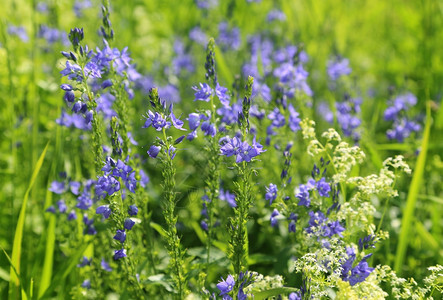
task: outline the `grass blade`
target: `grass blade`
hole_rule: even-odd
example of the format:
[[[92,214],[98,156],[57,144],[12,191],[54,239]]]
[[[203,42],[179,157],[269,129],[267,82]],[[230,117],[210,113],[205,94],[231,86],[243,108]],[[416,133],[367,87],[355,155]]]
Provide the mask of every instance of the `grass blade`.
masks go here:
[[[9,256],[6,252],[2,247],[0,247],[4,253],[9,262],[11,266],[11,268],[15,274],[19,283],[21,287],[22,297],[22,299],[26,299],[30,298],[28,297],[26,292],[23,288],[22,279],[19,273],[18,273],[16,268],[12,262],[11,258]],[[8,276],[11,277],[11,275]]]
[[[34,184],[39,173],[45,157],[49,145],[49,141],[39,158],[36,164],[28,187],[26,191],[23,199],[22,206],[20,211],[14,238],[12,253],[11,263],[10,278],[9,295],[10,297],[17,294],[18,290],[17,289],[19,285],[20,266],[21,252],[22,243],[24,226],[26,214],[26,210],[29,194]]]
[[[49,286],[51,282],[53,264],[53,260],[55,240],[55,231],[56,219],[55,215],[50,215],[49,223],[46,234],[47,235],[45,251],[45,256],[42,273],[41,277],[41,281],[39,286],[38,297],[41,297]]]
[[[58,272],[53,276],[53,280],[50,286],[44,291],[43,295],[38,297],[38,299],[50,298],[51,293],[53,292],[56,287],[62,286],[62,282],[65,280],[72,270],[78,263],[88,247],[90,246],[90,242],[85,241],[85,243],[71,256],[67,262],[66,262],[60,267]]]
[[[423,138],[421,145],[421,150],[419,154],[413,175],[407,198],[406,205],[403,216],[399,240],[396,253],[394,268],[397,273],[401,274],[402,269],[406,252],[409,242],[410,232],[414,217],[415,206],[422,183],[428,148],[431,125],[430,103],[428,101],[427,108],[426,121]]]

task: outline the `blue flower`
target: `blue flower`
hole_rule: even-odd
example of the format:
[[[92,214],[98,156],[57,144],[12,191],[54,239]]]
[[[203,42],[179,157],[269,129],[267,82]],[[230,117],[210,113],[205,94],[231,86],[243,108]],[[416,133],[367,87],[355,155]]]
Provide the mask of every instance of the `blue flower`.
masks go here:
[[[113,85],[113,84],[112,80],[108,79],[104,81],[103,81],[101,85],[101,88],[104,89],[105,89]]]
[[[49,206],[45,211],[47,212],[54,213],[55,215],[56,211],[53,205]]]
[[[337,235],[341,237],[343,237],[342,233],[345,229],[340,223],[339,221],[329,222],[326,226],[322,226],[322,230],[321,232],[322,236],[327,237],[332,237],[333,235]]]
[[[184,124],[184,122],[179,119],[175,117],[174,113],[172,112],[172,108],[171,106],[171,111],[170,116],[173,126],[177,129],[185,131],[187,129],[182,128],[182,127]]]
[[[240,139],[237,137],[232,138],[234,139],[230,139],[228,135],[227,137],[221,138],[219,142],[221,144],[223,143],[222,147],[220,148],[221,154],[226,156],[229,157],[237,154],[242,143]]]
[[[104,258],[102,258],[101,263],[101,268],[104,270],[108,272],[111,272],[112,270],[112,269],[109,264],[109,262],[108,264]]]
[[[310,195],[308,186],[303,184],[300,184],[298,191],[296,194],[296,196],[299,200],[299,201],[298,205],[300,206],[305,205],[303,206],[309,207],[310,205]]]
[[[329,194],[331,190],[330,184],[327,182],[326,182],[325,178],[322,178],[316,183],[316,187],[318,192],[320,196],[325,197],[329,197]]]
[[[67,217],[68,221],[74,220],[77,219],[77,215],[75,211],[73,209],[68,215]]]
[[[143,128],[147,128],[151,126],[157,130],[157,131],[161,131],[164,127],[168,128],[170,124],[170,123],[165,120],[160,113],[156,112],[154,113],[150,111],[148,111],[148,116]]]
[[[168,153],[168,154],[172,160],[175,158],[176,154],[176,148],[172,146],[170,146],[167,153]]]
[[[65,213],[67,209],[67,207],[64,201],[65,200],[59,200],[57,203],[58,209],[60,213]]]
[[[276,185],[271,183],[270,183],[268,187],[266,187],[266,190],[265,199],[270,201],[270,206],[275,199],[276,199],[278,190]]]
[[[63,69],[60,73],[63,77],[68,75],[68,79],[71,80],[75,80],[79,82],[81,82],[83,79],[82,70],[80,66],[76,64],[72,64],[68,59],[66,62],[65,69]]]
[[[276,217],[280,214],[279,213],[277,209],[274,209],[271,215],[270,220],[271,226],[274,227],[278,224],[278,221]]]
[[[291,300],[302,300],[302,297],[300,292],[294,293],[293,291],[291,294],[290,292],[288,299]]]
[[[284,117],[280,112],[280,111],[277,107],[267,116],[272,122],[272,126],[277,128],[280,127],[284,126],[285,122],[285,118]]]
[[[375,243],[377,242],[373,240],[375,240],[375,235],[368,235],[362,240],[360,237],[358,244],[359,250],[362,251],[363,249],[374,248],[375,248]]]
[[[87,266],[90,266],[92,261],[92,257],[88,259],[86,256],[83,256],[81,260],[80,264],[77,265],[78,269],[79,268]]]
[[[223,106],[228,107],[230,104],[230,96],[228,92],[228,89],[219,85],[219,83],[217,83],[215,91],[216,96],[218,97]]]
[[[91,283],[89,279],[85,279],[81,285],[81,287],[89,289],[91,288]]]
[[[136,185],[137,181],[135,177],[135,171],[131,172],[128,177],[127,175],[125,179],[124,177],[126,187],[130,192],[135,193]]]
[[[341,278],[345,281],[349,281],[350,285],[352,286],[360,282],[363,282],[370,274],[374,269],[370,267],[366,261],[372,254],[366,256],[353,268],[352,266],[356,258],[355,250],[351,246],[346,248],[347,257],[346,261],[342,265],[342,269]]]
[[[306,228],[306,232],[310,233],[314,233],[314,229],[315,229],[322,225],[327,219],[324,214],[320,211],[318,211],[315,213],[312,211],[309,212],[310,218],[309,222],[308,220],[308,225],[310,225]]]
[[[288,226],[288,231],[290,232],[294,232],[295,234],[296,230],[296,225],[295,221],[291,221]]]
[[[117,179],[112,176],[108,176],[104,175],[106,176],[101,176],[98,180],[96,186],[96,193],[102,197],[106,194],[103,193],[106,192],[109,196],[120,190],[120,183]]]
[[[80,191],[81,184],[80,182],[72,181],[69,184],[69,185],[71,192],[75,195],[79,195]]]
[[[205,135],[209,135],[213,137],[215,137],[215,136],[217,132],[215,125],[210,123],[209,121],[206,121],[202,123],[201,128]]]
[[[77,202],[78,200],[76,207],[80,209],[87,210],[92,206],[93,202],[91,198],[91,196],[87,190],[84,190],[82,194],[77,198]]]
[[[87,215],[88,214],[84,214],[83,217],[83,222],[86,226],[85,231],[84,229],[84,234],[91,235],[95,235],[97,233],[93,224],[94,220],[91,218],[90,220]]]
[[[299,114],[295,109],[292,104],[289,104],[288,108],[289,112],[289,126],[291,131],[295,132],[299,130],[301,128],[299,124],[301,120],[299,117]]]
[[[349,60],[344,58],[342,59],[337,58],[334,60],[330,60],[328,63],[327,68],[327,72],[330,79],[334,81],[338,79],[339,77],[350,74],[352,70],[349,66]]]
[[[421,128],[421,126],[417,123],[413,121],[410,121],[405,118],[401,118],[403,119],[398,119],[394,121],[393,128],[387,131],[387,135],[388,139],[396,139],[400,142],[402,142],[414,132],[418,132]]]
[[[154,158],[156,158],[159,153],[161,149],[161,147],[159,146],[152,145],[147,152],[149,156],[149,157]]]
[[[126,239],[126,232],[123,230],[117,230],[115,236],[113,238],[116,240],[122,242],[120,243],[124,243]]]
[[[126,249],[123,248],[119,250],[115,250],[114,255],[114,260],[117,260],[123,258],[127,256],[126,253]]]
[[[64,182],[54,181],[51,183],[51,187],[49,188],[49,192],[50,191],[57,194],[61,194],[65,192],[66,191],[65,187],[65,183]]]
[[[131,216],[136,216],[138,213],[138,209],[136,205],[134,204],[135,205],[130,205],[128,210],[128,214]]]
[[[200,123],[200,115],[196,113],[191,113],[187,119],[189,122],[189,127],[191,131],[194,131],[199,127]]]
[[[275,9],[273,10],[272,10],[268,13],[266,18],[267,22],[271,22],[275,20],[284,21],[286,18],[286,16],[282,11]]]
[[[227,294],[233,290],[235,283],[235,281],[232,275],[228,275],[226,281],[222,278],[221,277],[222,281],[217,284],[217,288],[221,291],[220,292],[219,296],[223,296]]]
[[[146,174],[144,170],[140,169],[139,172],[141,178],[140,183],[140,184],[143,188],[146,187],[150,180],[149,176]]]
[[[223,201],[227,201],[230,207],[237,207],[237,204],[235,198],[235,194],[230,193],[227,189],[225,192],[225,190],[221,188],[220,191],[219,195],[219,199]]]
[[[212,96],[213,91],[210,86],[206,83],[200,83],[200,90],[199,88],[194,86],[193,88],[196,92],[194,101],[198,100],[202,101],[209,102],[210,98],[211,94]]]
[[[237,50],[240,48],[241,42],[240,32],[239,28],[235,27],[230,30],[227,22],[223,22],[218,25],[219,32],[219,36],[216,41],[222,48],[227,49]]]
[[[110,208],[109,209],[109,205],[101,205],[103,206],[99,206],[96,210],[96,214],[101,214],[106,219],[108,219],[110,215],[112,212]]]
[[[200,224],[202,229],[206,231],[208,231],[208,225],[206,221],[204,220],[202,220]]]
[[[9,35],[14,35],[18,37],[24,42],[28,42],[29,40],[25,27],[21,26],[19,26],[9,25],[7,30]]]
[[[131,230],[135,223],[134,221],[128,218],[126,220],[125,218],[124,224],[124,228],[127,230]]]
[[[190,40],[194,41],[199,44],[205,46],[208,40],[207,36],[206,35],[201,29],[200,27],[195,27],[189,32],[189,36]]]

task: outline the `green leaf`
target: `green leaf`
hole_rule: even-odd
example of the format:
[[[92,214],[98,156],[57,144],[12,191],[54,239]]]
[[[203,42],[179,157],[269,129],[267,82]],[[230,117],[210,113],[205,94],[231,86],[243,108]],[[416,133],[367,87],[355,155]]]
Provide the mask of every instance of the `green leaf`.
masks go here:
[[[396,254],[394,268],[397,273],[401,274],[402,269],[407,248],[409,243],[411,226],[414,218],[415,205],[417,200],[419,191],[422,186],[424,170],[426,163],[431,125],[432,120],[430,110],[430,104],[428,101],[427,106],[427,113],[425,126],[421,148],[413,175],[406,202],[406,206],[404,212],[401,225],[401,229]]]
[[[16,231],[15,231],[11,262],[10,279],[9,293],[10,297],[15,298],[14,296],[17,292],[17,288],[19,284],[19,280],[18,275],[20,274],[20,270],[21,252],[23,235],[26,213],[27,204],[30,192],[34,184],[39,173],[45,157],[49,145],[49,141],[40,156],[34,168],[29,185],[25,193],[17,224]],[[12,270],[14,266],[17,270]]]
[[[2,268],[0,268],[0,278],[6,281],[9,281],[10,279],[9,273],[4,269]]]
[[[421,194],[417,196],[419,197],[417,198],[421,199],[428,200],[432,201],[436,203],[443,204],[443,198],[431,195],[427,195]]]
[[[232,86],[232,78],[234,78],[231,73],[229,68],[226,63],[223,55],[219,48],[216,45],[215,49],[216,67],[217,68],[218,68],[220,76],[228,87]]]
[[[158,224],[153,222],[150,222],[150,226],[155,230],[162,236],[166,238],[167,237],[167,233],[166,233],[165,229]]]
[[[168,292],[173,292],[174,290],[174,284],[172,279],[164,274],[158,274],[150,276],[145,280],[144,279],[143,284],[148,284],[160,285],[164,287]]]
[[[22,295],[22,299],[26,299],[30,298],[26,292],[23,287],[23,281],[20,275],[17,271],[17,270],[8,254],[6,252],[2,247],[0,247],[4,253],[8,260],[11,266],[11,268],[14,272],[19,282],[19,284],[21,288]],[[9,277],[10,279],[10,274]]]
[[[49,286],[51,282],[53,263],[54,250],[55,240],[55,234],[56,216],[51,214],[49,218],[49,222],[48,227],[46,233],[46,238],[45,257],[43,267],[39,289],[38,296],[41,297],[44,293],[44,292]]]
[[[428,231],[421,222],[417,221],[415,221],[415,229],[419,236],[426,245],[431,249],[435,251],[438,251],[439,247],[439,244],[434,238]]]
[[[267,264],[276,262],[277,260],[277,258],[273,256],[264,254],[256,253],[257,254],[253,254],[248,257],[248,265],[253,265],[263,263],[267,263]]]

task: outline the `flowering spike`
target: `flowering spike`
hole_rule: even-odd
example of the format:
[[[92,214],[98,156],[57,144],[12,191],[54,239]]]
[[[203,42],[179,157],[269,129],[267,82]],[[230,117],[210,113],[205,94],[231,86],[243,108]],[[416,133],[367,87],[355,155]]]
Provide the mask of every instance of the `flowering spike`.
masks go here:
[[[217,84],[217,77],[215,69],[215,43],[214,38],[210,38],[207,46],[207,50],[205,66],[206,72],[205,76],[206,78],[212,85],[214,88]]]

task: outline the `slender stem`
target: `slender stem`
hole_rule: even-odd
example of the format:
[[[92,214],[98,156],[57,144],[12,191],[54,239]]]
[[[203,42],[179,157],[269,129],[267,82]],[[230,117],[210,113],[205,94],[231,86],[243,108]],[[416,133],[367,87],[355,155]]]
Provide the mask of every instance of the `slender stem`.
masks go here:
[[[173,164],[172,158],[168,151],[170,146],[166,134],[165,129],[163,129],[163,133],[166,150],[166,154],[163,160],[163,169],[162,173],[164,181],[163,183],[163,187],[165,195],[165,204],[164,215],[167,225],[167,245],[169,253],[171,259],[170,263],[174,271],[173,275],[178,291],[178,299],[184,299],[184,274],[182,256],[182,252],[180,244],[180,239],[177,234],[176,224],[177,218],[174,213],[176,203],[174,187],[175,187],[175,178],[176,170]]]
[[[209,201],[207,205],[208,224],[206,250],[207,250],[206,263],[206,272],[208,273],[209,264],[210,258],[210,251],[212,243],[212,234],[214,219],[214,209],[215,201],[217,201],[219,194],[220,183],[219,180],[220,175],[219,168],[220,157],[219,152],[219,146],[216,138],[212,137],[208,137],[210,145],[208,149],[209,163],[207,184],[209,189]],[[212,124],[216,124],[215,110],[214,99],[212,94],[210,98],[211,112],[211,118]]]

